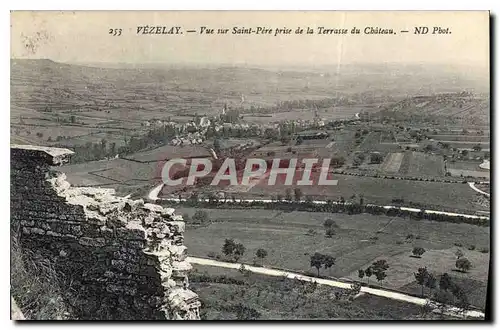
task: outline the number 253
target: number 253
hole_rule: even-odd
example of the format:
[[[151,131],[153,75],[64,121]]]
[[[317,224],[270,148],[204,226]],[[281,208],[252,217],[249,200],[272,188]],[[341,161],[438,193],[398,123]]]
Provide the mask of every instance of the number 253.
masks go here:
[[[120,36],[122,32],[122,31],[121,27],[120,29],[109,29],[108,35],[109,34],[113,36]]]

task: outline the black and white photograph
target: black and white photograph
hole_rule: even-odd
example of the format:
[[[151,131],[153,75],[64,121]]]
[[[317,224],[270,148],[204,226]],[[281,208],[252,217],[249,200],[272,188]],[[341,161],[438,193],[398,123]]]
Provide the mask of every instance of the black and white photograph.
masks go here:
[[[490,210],[491,186],[490,11],[11,11],[10,16],[10,278],[11,320],[46,320],[283,321],[483,321],[491,319],[492,289]]]

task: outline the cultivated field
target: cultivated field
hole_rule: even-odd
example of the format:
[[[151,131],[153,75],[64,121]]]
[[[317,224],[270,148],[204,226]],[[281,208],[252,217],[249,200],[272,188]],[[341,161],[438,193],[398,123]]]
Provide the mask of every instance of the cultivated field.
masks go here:
[[[420,205],[429,209],[459,210],[465,213],[472,213],[475,209],[484,210],[484,208],[475,204],[472,199],[476,195],[467,184],[456,183],[427,182],[404,180],[395,180],[378,178],[353,176],[336,174],[332,177],[338,180],[338,184],[334,186],[299,186],[305,196],[309,196],[314,199],[325,200],[329,199],[337,200],[343,197],[347,200],[353,195],[358,196],[363,194],[365,203],[372,203],[382,205],[391,205],[393,199],[403,199],[406,205],[411,204]],[[286,189],[295,187],[281,185],[269,186],[266,181],[252,188],[248,193],[247,198],[265,196],[269,198],[278,194],[285,196]]]
[[[381,166],[381,171],[388,173],[398,173],[400,167],[403,159],[404,154],[402,153],[391,153],[386,156],[386,157],[383,164]]]
[[[485,178],[489,180],[490,176],[490,171],[479,167],[481,163],[480,161],[473,162],[469,161],[455,161],[453,162],[447,162],[447,169],[449,173],[453,176],[461,177],[460,176],[466,177]]]
[[[246,252],[241,261],[253,264],[257,248],[264,248],[269,254],[264,260],[264,265],[315,274],[316,270],[310,267],[309,261],[310,255],[319,252],[336,257],[336,264],[329,270],[321,270],[321,274],[341,278],[345,277],[357,280],[357,270],[379,259],[386,259],[390,266],[387,277],[382,285],[391,288],[403,288],[414,281],[413,273],[420,267],[425,267],[439,275],[446,271],[457,278],[472,279],[486,285],[489,263],[489,253],[478,252],[482,249],[489,249],[490,228],[470,225],[386,217],[363,214],[357,215],[331,214],[327,213],[287,212],[264,210],[231,210],[205,209],[213,223],[207,227],[188,227],[185,236],[190,255],[204,257],[218,255],[223,256],[221,248],[226,238],[232,238],[246,246]],[[457,244],[474,266],[467,274],[454,271],[455,265]],[[323,222],[328,218],[333,219],[338,226],[332,238],[325,237]],[[414,246],[423,247],[426,251],[421,258],[411,258],[411,252]],[[178,207],[178,213],[192,216],[197,209]],[[472,245],[476,246],[474,251],[467,250]]]
[[[429,154],[420,152],[412,152],[410,153],[405,153],[405,157],[409,157],[409,168],[404,170],[403,171],[410,176],[435,177],[444,176],[444,161],[442,156],[438,155]]]

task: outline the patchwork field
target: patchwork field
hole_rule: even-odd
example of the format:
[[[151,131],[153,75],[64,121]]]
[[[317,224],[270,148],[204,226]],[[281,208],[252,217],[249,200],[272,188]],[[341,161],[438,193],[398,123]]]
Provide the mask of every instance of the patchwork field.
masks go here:
[[[393,152],[397,152],[401,150],[401,147],[395,141],[391,142],[387,142],[390,138],[387,132],[374,131],[369,133],[363,140],[359,146],[357,150],[367,152],[377,151],[385,154]]]
[[[410,165],[407,174],[411,176],[420,176],[424,177],[431,176],[444,176],[444,162],[443,157],[439,155],[435,155],[419,152],[413,152],[409,153],[405,153],[405,157],[410,157]]]
[[[386,156],[386,157],[383,164],[381,166],[381,171],[388,173],[398,173],[400,167],[403,159],[404,154],[402,153],[391,153]]]
[[[447,272],[458,278],[471,279],[486,285],[489,263],[489,254],[478,251],[489,248],[489,228],[468,225],[376,216],[364,214],[351,216],[340,214],[295,212],[288,213],[268,210],[232,210],[204,209],[213,223],[207,227],[188,227],[185,236],[190,255],[203,257],[220,255],[223,259],[221,248],[226,238],[232,238],[244,245],[246,250],[241,262],[254,263],[257,249],[262,248],[269,252],[263,265],[314,274],[316,270],[310,267],[309,257],[316,252],[333,255],[336,259],[336,264],[329,270],[321,270],[320,274],[340,278],[344,277],[357,280],[357,270],[379,259],[386,259],[390,266],[387,277],[382,286],[396,289],[403,288],[414,281],[413,273],[420,267],[427,267],[430,271],[440,274]],[[468,273],[455,272],[455,265],[457,244],[474,266]],[[325,237],[323,223],[328,218],[333,219],[338,226],[332,238]],[[421,258],[411,258],[411,252],[414,246],[423,247],[426,251]],[[191,216],[200,209],[177,207],[177,213]],[[471,245],[475,245],[475,251],[467,250]]]

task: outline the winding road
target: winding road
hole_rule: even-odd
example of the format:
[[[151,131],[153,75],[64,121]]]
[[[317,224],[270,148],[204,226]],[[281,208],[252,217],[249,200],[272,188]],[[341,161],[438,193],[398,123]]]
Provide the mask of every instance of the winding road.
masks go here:
[[[259,274],[282,277],[286,277],[292,279],[296,279],[313,282],[324,285],[345,289],[351,289],[351,283],[308,276],[272,268],[252,266],[244,264],[244,268],[248,271]],[[401,293],[382,289],[378,289],[362,286],[360,292],[364,293],[419,305],[423,306],[427,304],[434,308],[433,312],[440,313],[437,303],[430,300]],[[235,263],[223,262],[209,259],[194,257],[187,257],[187,261],[192,264],[196,264],[233,269],[240,269],[242,265],[241,263]],[[458,308],[454,306],[446,306],[444,314],[456,317],[463,317],[464,313]],[[483,312],[474,310],[470,310],[465,313],[466,317],[483,318],[485,317]]]
[[[475,182],[468,182],[468,185],[475,191],[486,196],[490,197],[490,194],[481,190],[475,186]]]

